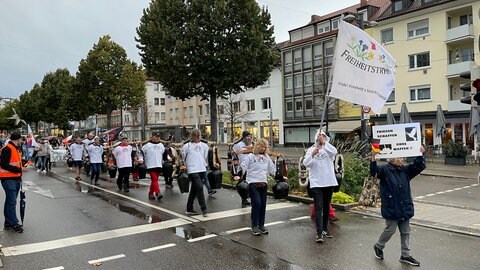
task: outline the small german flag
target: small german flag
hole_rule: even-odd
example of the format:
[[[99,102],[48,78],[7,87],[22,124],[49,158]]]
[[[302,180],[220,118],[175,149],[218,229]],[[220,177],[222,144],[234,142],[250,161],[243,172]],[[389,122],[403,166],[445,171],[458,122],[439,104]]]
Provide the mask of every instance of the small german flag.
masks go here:
[[[380,146],[380,139],[375,138],[371,138],[370,141],[371,147],[373,152],[378,153],[382,152],[381,151]]]

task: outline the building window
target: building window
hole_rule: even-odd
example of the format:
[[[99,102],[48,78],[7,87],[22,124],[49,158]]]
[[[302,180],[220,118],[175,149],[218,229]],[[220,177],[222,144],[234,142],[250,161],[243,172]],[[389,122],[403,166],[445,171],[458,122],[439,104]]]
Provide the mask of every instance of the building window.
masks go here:
[[[368,14],[366,9],[364,10],[358,11],[358,16],[362,18],[364,22],[367,22],[368,20],[368,16],[367,16]]]
[[[159,112],[155,112],[154,115],[154,119],[155,123],[161,122],[160,121],[160,113]]]
[[[460,26],[468,24],[473,24],[473,18],[472,14],[467,14],[469,15],[463,15],[459,17],[459,24]]]
[[[421,101],[430,100],[431,98],[430,84],[425,86],[421,86],[411,87],[410,90],[410,101]]]
[[[154,98],[154,105],[159,105],[159,98]]]
[[[300,74],[298,74],[294,76],[294,88],[301,88],[302,86],[302,75]]]
[[[187,107],[183,107],[183,114],[185,118],[189,117],[187,109]]]
[[[286,102],[286,111],[288,112],[292,112],[293,110],[293,101],[291,100],[287,101]]]
[[[314,54],[313,58],[314,60],[318,60],[322,58],[323,52],[323,48],[322,44],[317,44],[313,46],[313,54]]]
[[[381,41],[385,43],[393,42],[393,28],[388,28],[390,29],[385,29],[381,31]]]
[[[393,89],[391,93],[386,102],[387,103],[394,103],[395,101],[395,89]]]
[[[327,22],[324,22],[317,24],[317,32],[318,34],[322,34],[330,31],[330,21],[325,21]]]
[[[210,115],[210,105],[209,104],[205,104],[205,111],[206,115]]]
[[[289,66],[292,65],[292,53],[290,52],[288,52],[284,54],[284,58],[285,66]]]
[[[161,112],[161,120],[164,121],[165,121],[166,117],[166,113],[165,112]]]
[[[285,76],[285,89],[292,89],[292,78],[291,76],[287,76],[286,78]]]
[[[218,105],[217,110],[217,114],[219,115],[223,115],[224,113],[224,106],[222,105]]]
[[[189,112],[190,118],[193,118],[194,117],[193,106],[189,106]]]
[[[299,49],[297,50],[295,50],[294,53],[294,64],[298,64],[302,63],[302,59],[301,50]]]
[[[158,83],[154,83],[154,91],[159,91],[160,89],[160,84]]]
[[[160,98],[160,105],[164,106],[165,104],[165,98]]]
[[[424,52],[426,53],[421,53],[413,55],[409,55],[409,69],[413,69],[417,68],[428,67],[430,66],[430,61],[429,52]]]
[[[178,108],[175,108],[174,113],[174,119],[178,119]]]
[[[296,99],[295,102],[295,110],[298,111],[302,111],[303,104],[301,99]]]
[[[198,106],[199,114],[199,115],[203,115],[203,106],[201,105]]]
[[[263,98],[261,99],[262,103],[262,110],[269,109],[271,108],[271,105],[270,98]]]
[[[329,65],[332,64],[334,52],[334,46],[333,41],[329,41],[324,44],[325,54],[325,63]]]
[[[304,74],[304,85],[307,86],[311,86],[312,84],[312,75],[311,73],[308,73]]]
[[[255,100],[247,100],[247,110],[250,111],[255,111]]]
[[[421,36],[425,36],[425,35],[429,34],[429,23],[428,19],[423,19],[425,20],[422,20],[414,22],[408,24],[407,27],[408,38],[413,38]]]
[[[305,101],[305,110],[312,110],[313,108],[313,100],[310,96],[310,98],[306,98]]]
[[[173,111],[173,109],[169,109],[170,120],[171,119],[172,120],[174,116]]]
[[[403,0],[398,0],[400,1],[395,1],[393,5],[393,11],[396,12],[401,11],[403,6]]]
[[[339,19],[336,19],[332,20],[332,30],[338,29],[339,21]]]
[[[240,105],[241,107],[240,101],[236,101],[238,102],[233,102],[233,112],[237,113],[240,112]]]

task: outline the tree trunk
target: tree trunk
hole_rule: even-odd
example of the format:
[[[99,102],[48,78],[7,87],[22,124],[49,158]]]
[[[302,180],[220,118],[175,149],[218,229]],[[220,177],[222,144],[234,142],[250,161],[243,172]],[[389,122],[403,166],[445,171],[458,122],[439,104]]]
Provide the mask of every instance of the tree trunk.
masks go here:
[[[233,113],[231,113],[230,118],[230,142],[232,142],[233,143],[235,138],[235,134],[234,133],[235,129],[234,124],[234,119],[235,121]]]
[[[360,205],[364,206],[375,207],[377,204],[379,200],[380,196],[380,189],[379,185],[380,181],[378,178],[370,176],[366,177],[365,178],[363,188],[360,196],[359,203]]]
[[[109,108],[108,107],[106,111],[107,121],[107,130],[110,130],[112,127],[112,123],[111,118],[112,110]]]
[[[218,120],[217,109],[217,99],[216,92],[212,90],[211,92],[210,90],[210,112],[211,120],[210,118],[211,130],[211,141],[217,142],[218,127],[217,118]]]

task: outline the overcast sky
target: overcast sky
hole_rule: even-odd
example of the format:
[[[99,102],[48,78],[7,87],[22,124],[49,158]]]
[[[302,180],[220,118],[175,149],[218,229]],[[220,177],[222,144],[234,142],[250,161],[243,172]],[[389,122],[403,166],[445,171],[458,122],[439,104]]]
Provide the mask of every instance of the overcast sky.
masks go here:
[[[98,40],[100,36],[107,34],[127,51],[128,57],[137,63],[141,63],[134,37],[144,8],[148,7],[150,0],[2,0],[0,11],[0,97],[17,97],[25,91],[32,89],[35,83],[40,83],[46,73],[54,71],[59,68],[68,68],[71,74],[75,74],[81,59],[86,57],[88,52]],[[288,40],[288,31],[307,24],[312,14],[323,15],[359,3],[361,0],[257,0],[260,6],[268,6],[275,29],[276,42]]]

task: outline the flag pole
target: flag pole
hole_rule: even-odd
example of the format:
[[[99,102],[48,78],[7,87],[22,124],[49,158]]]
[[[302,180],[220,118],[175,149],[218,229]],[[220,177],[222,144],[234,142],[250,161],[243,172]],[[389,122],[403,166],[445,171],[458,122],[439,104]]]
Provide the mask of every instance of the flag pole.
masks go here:
[[[335,64],[334,58],[332,61],[332,64],[329,76],[327,88],[325,92],[323,109],[321,119],[320,126],[320,130],[322,130],[323,125],[325,118],[326,111],[327,107],[332,84],[333,73]],[[335,59],[335,55],[334,53],[334,57]]]

